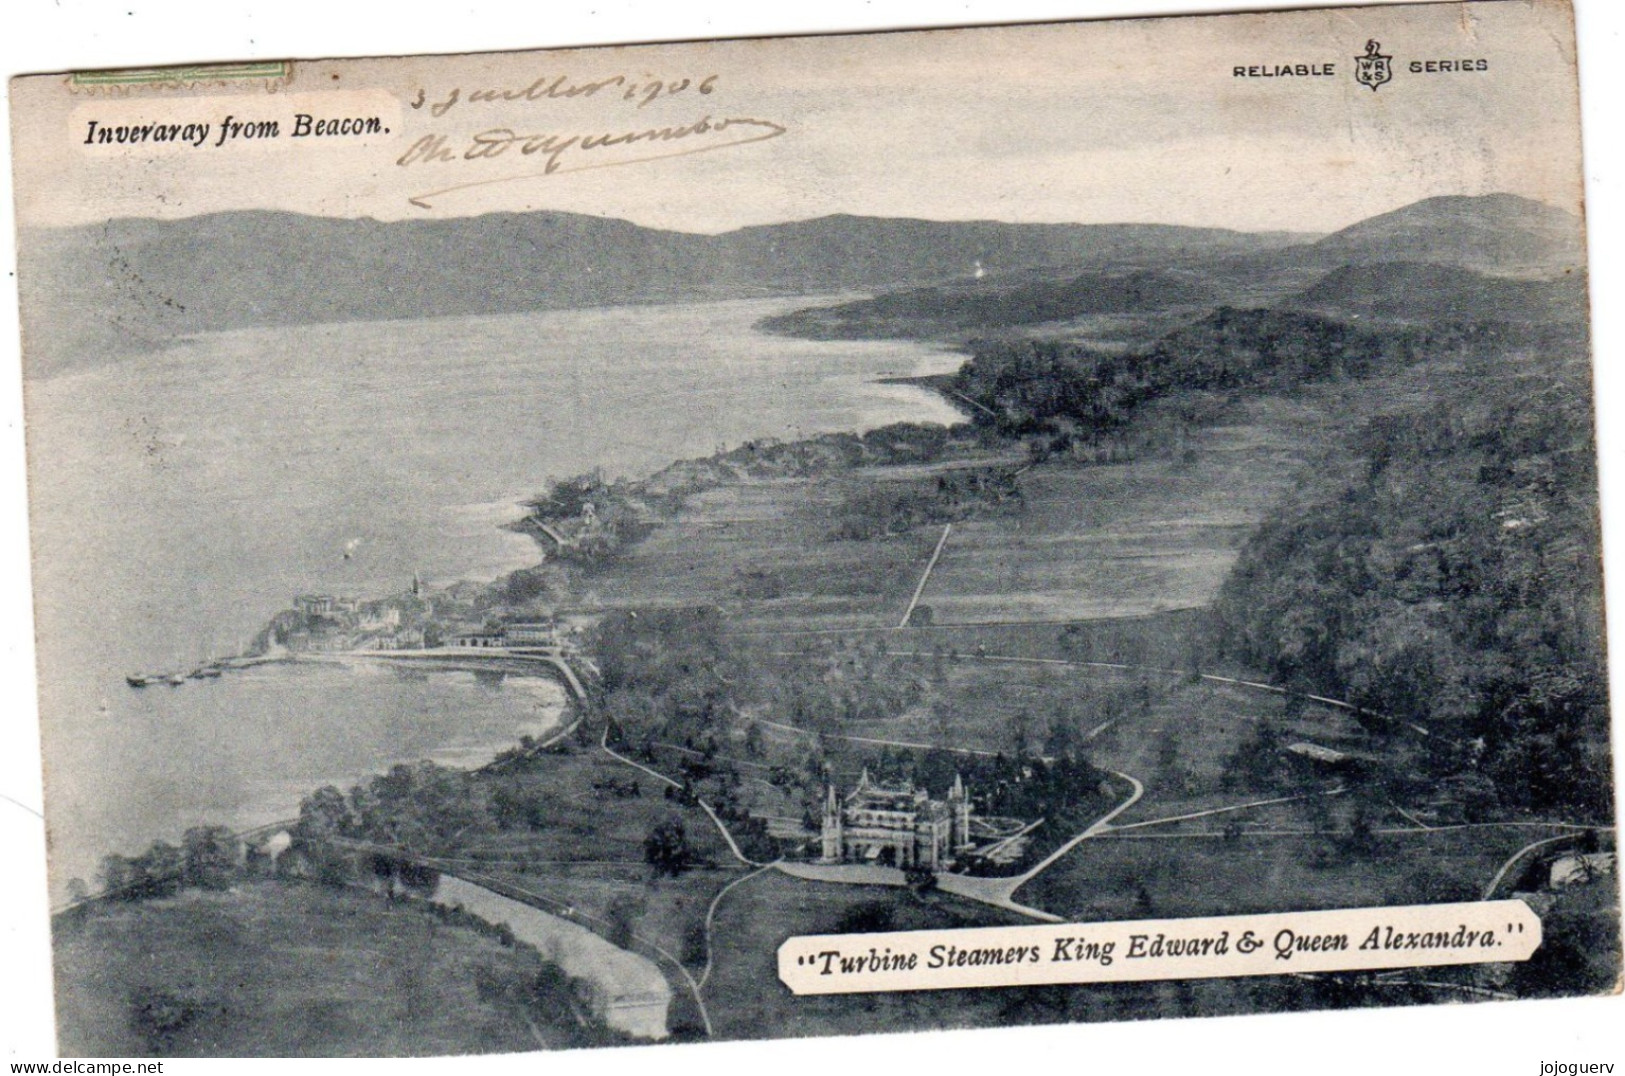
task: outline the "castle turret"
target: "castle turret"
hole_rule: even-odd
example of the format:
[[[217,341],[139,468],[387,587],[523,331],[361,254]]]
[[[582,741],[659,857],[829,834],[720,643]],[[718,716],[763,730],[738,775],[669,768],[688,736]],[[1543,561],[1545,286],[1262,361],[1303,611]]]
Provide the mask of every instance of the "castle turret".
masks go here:
[[[839,861],[842,857],[842,822],[841,805],[834,784],[826,785],[827,792],[823,810],[821,832],[823,859],[832,862]]]
[[[955,780],[947,798],[952,818],[951,835],[951,844],[956,851],[971,845],[969,830],[971,810],[970,798],[964,786],[961,775],[956,773]]]

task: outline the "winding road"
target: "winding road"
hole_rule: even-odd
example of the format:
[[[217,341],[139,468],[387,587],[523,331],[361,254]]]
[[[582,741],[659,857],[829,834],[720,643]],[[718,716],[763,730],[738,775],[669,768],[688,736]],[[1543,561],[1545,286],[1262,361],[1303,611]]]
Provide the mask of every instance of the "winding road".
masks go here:
[[[1493,900],[1495,891],[1518,862],[1527,854],[1542,847],[1562,841],[1575,839],[1576,835],[1571,833],[1555,836],[1532,842],[1515,852],[1498,870],[1483,892],[1482,900]]]
[[[713,968],[714,956],[714,924],[716,912],[725,896],[736,887],[769,870],[777,867],[783,860],[775,860],[731,881],[716,894],[708,906],[704,923],[706,946],[706,960],[698,981],[699,988],[703,989],[707,983]]]
[[[938,875],[938,889],[1047,922],[1063,922],[1062,918],[1051,913],[1014,901],[1014,893],[1042,873],[1084,841],[1112,828],[1112,821],[1139,801],[1144,793],[1144,786],[1138,779],[1119,771],[1107,771],[1131,785],[1131,793],[1109,811],[1024,873],[1013,877],[978,877],[954,874]]]
[[[302,653],[290,660],[342,664],[360,661],[459,670],[534,673],[540,667],[552,670],[577,702],[586,698],[586,690],[561,648],[553,645],[532,647],[440,647],[419,649],[338,651],[331,653]]]
[[[712,821],[733,855],[742,864],[756,869],[769,865],[751,859],[743,853],[729,830],[711,806],[702,798],[694,797],[696,802]],[[642,772],[672,788],[681,789],[682,785],[664,774],[616,752],[607,743],[608,729],[606,725],[600,744],[602,750],[612,758]]]

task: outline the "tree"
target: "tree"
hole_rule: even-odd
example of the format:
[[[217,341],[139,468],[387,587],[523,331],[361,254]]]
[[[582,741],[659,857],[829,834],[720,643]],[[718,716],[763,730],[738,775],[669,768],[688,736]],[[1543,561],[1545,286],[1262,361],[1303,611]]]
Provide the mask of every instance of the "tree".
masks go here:
[[[467,773],[425,761],[410,765],[394,765],[389,772],[351,791],[350,805],[358,831],[369,840],[431,854],[446,847],[466,831],[489,823],[487,811],[474,795]]]
[[[645,911],[646,905],[642,899],[630,893],[621,892],[615,895],[610,901],[606,914],[609,923],[607,937],[612,944],[624,949],[629,948],[634,942],[635,928],[637,921]]]
[[[1378,842],[1371,816],[1366,804],[1362,801],[1357,802],[1347,824],[1347,829],[1340,842],[1345,852],[1351,856],[1358,857],[1370,855],[1377,850]]]
[[[1074,756],[1078,750],[1080,740],[1074,722],[1069,714],[1058,712],[1051,718],[1044,746],[1045,753],[1052,758],[1062,758]]]
[[[101,861],[98,872],[98,877],[104,893],[114,899],[136,899],[133,890],[137,879],[134,861],[118,854],[107,854]]]
[[[681,820],[673,817],[654,825],[644,842],[645,860],[660,873],[676,876],[693,865],[694,856]]]
[[[1017,758],[1025,758],[1029,754],[1031,721],[1030,713],[1024,708],[1019,708],[1010,715],[1008,723],[1008,736],[1013,756]]]
[[[703,965],[707,956],[707,937],[704,921],[697,921],[689,924],[683,933],[680,954],[682,963],[693,966]]]
[[[355,827],[345,795],[336,787],[326,786],[304,798],[300,805],[299,818],[294,830],[294,836],[306,841],[318,841],[350,835]]]
[[[1092,655],[1091,637],[1078,624],[1070,624],[1063,628],[1059,635],[1059,644],[1063,654],[1069,661],[1088,662]]]
[[[1543,941],[1532,958],[1515,966],[1510,982],[1519,996],[1568,996],[1587,993],[1605,993],[1611,990],[1617,980],[1620,957],[1620,945],[1616,919],[1603,912],[1584,912],[1560,907],[1542,916]]]
[[[184,859],[182,849],[161,841],[155,843],[144,853],[129,862],[131,867],[129,899],[142,899],[174,895],[179,889],[184,867]]]
[[[1283,775],[1280,732],[1269,722],[1259,722],[1251,736],[1244,740],[1225,761],[1220,784],[1227,790],[1274,790],[1282,784]]]
[[[130,1023],[144,1041],[148,1054],[154,1056],[167,1056],[174,1052],[175,1040],[202,1012],[201,1005],[187,998],[167,991],[143,987],[136,990],[131,997]]]
[[[238,876],[241,853],[241,842],[225,827],[216,825],[189,828],[184,834],[182,843],[183,865],[182,882],[188,886],[213,890],[227,889]]]

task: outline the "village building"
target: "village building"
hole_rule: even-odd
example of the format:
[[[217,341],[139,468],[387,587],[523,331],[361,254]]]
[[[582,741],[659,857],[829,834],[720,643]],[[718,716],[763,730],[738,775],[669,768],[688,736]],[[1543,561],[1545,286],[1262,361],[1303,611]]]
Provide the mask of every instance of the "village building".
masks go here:
[[[946,800],[931,800],[926,791],[908,782],[896,788],[873,784],[865,768],[856,787],[843,799],[832,784],[827,789],[821,829],[823,859],[827,862],[853,861],[887,863],[902,868],[944,869],[954,862],[959,853],[970,846],[971,805],[969,795],[957,774]]]
[[[557,627],[550,621],[534,622],[510,623],[503,627],[502,632],[508,646],[514,647],[537,646],[557,646]]]
[[[558,642],[556,628],[552,622],[526,622],[503,625],[493,628],[465,628],[453,631],[448,635],[446,645],[459,648],[487,649],[492,648],[527,648],[556,646]]]
[[[411,628],[397,628],[377,635],[369,642],[370,649],[379,650],[411,650],[422,649],[425,644],[425,635],[421,629]]]
[[[458,648],[485,649],[498,649],[505,648],[506,642],[503,632],[478,630],[453,634],[447,640],[447,645]]]
[[[384,603],[373,603],[363,609],[357,625],[359,630],[370,632],[388,631],[400,627],[402,620],[401,608]]]
[[[341,653],[354,649],[359,637],[349,632],[338,630],[325,630],[313,632],[305,629],[296,629],[285,634],[284,644],[289,650],[298,653]]]
[[[306,594],[295,597],[295,609],[302,615],[311,618],[355,616],[362,602],[357,597],[318,594]]]
[[[331,595],[308,594],[296,596],[295,601],[295,608],[301,615],[308,617],[331,616],[335,611],[336,598]]]

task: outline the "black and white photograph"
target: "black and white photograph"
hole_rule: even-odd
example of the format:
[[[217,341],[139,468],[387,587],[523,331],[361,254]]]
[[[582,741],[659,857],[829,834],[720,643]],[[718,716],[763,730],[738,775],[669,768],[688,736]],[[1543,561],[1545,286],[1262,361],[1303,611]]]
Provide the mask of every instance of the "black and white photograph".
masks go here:
[[[580,41],[416,38],[415,54],[227,51],[36,74],[17,48],[8,101],[16,232],[15,521],[6,656],[16,740],[1,806],[34,832],[7,927],[32,936],[26,983],[49,1013],[12,1058],[458,1058],[614,1047],[617,1066],[663,1062],[679,1044],[987,1031],[1088,1047],[1094,1026],[1177,1019],[1175,1036],[1291,1034],[1348,1056],[1392,1021],[1471,1009],[1472,1033],[1573,1005],[1570,1031],[1518,1034],[1515,1072],[1625,1059],[1588,1029],[1617,1021],[1622,946],[1603,562],[1609,436],[1603,292],[1592,285],[1580,72],[1587,12],[1562,0],[1480,0],[1229,12],[1139,8],[836,26],[584,23]]]

